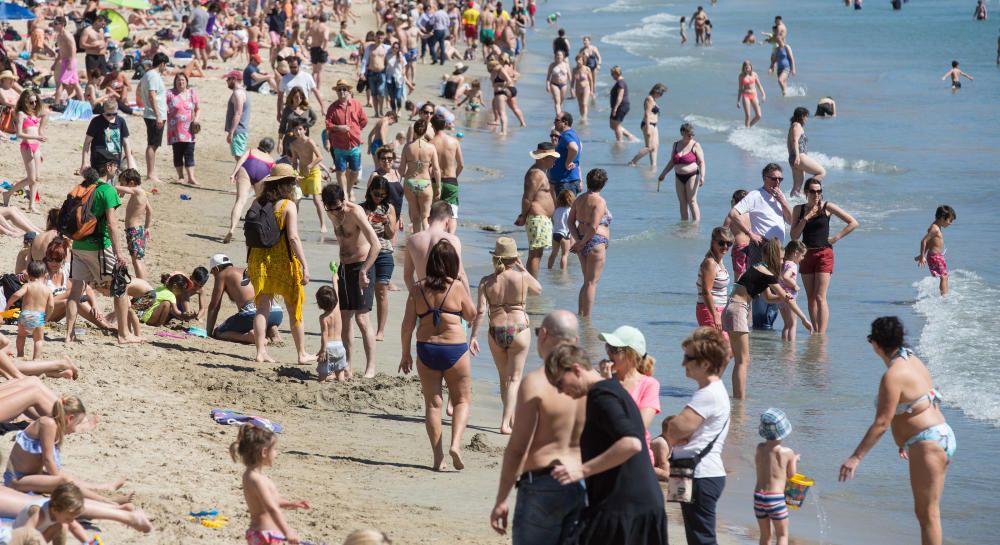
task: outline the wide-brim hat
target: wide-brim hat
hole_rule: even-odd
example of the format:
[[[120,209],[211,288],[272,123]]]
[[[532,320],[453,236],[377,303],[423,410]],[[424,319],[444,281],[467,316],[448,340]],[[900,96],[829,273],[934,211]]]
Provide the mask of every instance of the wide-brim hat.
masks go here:
[[[632,349],[641,357],[646,356],[646,342],[643,334],[635,327],[624,325],[609,333],[601,333],[598,338],[610,346],[618,348],[627,347]]]
[[[534,151],[529,152],[529,155],[536,160],[548,157],[559,158],[560,154],[555,149],[551,142],[542,142],[537,145]]]
[[[782,410],[775,408],[769,408],[761,415],[758,432],[761,437],[767,440],[782,440],[788,436],[792,431],[792,425],[790,421]]]
[[[336,83],[332,88],[336,90],[341,88],[345,88],[349,90],[353,87],[352,86],[347,80],[343,79],[338,79]]]
[[[516,241],[509,237],[499,237],[496,241],[494,250],[489,252],[495,257],[502,258],[515,258],[519,257]]]
[[[453,71],[453,75],[459,75],[464,73],[470,68],[462,62],[458,62],[460,63],[457,63]]]
[[[277,163],[272,168],[269,175],[261,180],[264,183],[278,182],[290,179],[296,182],[299,178],[297,171],[291,165],[284,163]]]

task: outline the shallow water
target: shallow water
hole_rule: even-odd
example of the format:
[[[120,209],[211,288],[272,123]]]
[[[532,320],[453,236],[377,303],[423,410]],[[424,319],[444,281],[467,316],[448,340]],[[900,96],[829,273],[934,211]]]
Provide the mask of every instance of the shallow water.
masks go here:
[[[1000,294],[996,246],[990,242],[1000,231],[1000,223],[987,203],[997,196],[999,75],[993,63],[996,26],[973,22],[970,2],[953,0],[913,1],[896,13],[881,2],[868,2],[860,13],[831,0],[746,0],[709,7],[715,45],[706,49],[678,43],[677,20],[692,13],[694,5],[646,0],[554,1],[538,5],[541,16],[558,10],[575,52],[581,35],[591,32],[604,57],[598,105],[589,125],[576,125],[584,144],[583,168],[606,168],[611,180],[605,194],[615,218],[607,268],[599,288],[595,318],[585,324],[584,341],[596,357],[603,352],[596,334],[627,322],[644,330],[650,353],[659,359],[655,374],[661,382],[664,415],[679,411],[694,389],[680,368],[679,342],[694,328],[695,275],[712,227],[723,220],[733,190],[758,188],[761,168],[768,160],[785,161],[784,136],[792,109],[801,105],[813,110],[818,97],[832,94],[838,101],[838,119],[807,121],[810,154],[827,167],[826,197],[859,219],[861,227],[837,246],[836,270],[829,294],[832,320],[827,339],[811,338],[800,329],[797,343],[783,344],[778,333],[754,333],[749,398],[736,412],[726,452],[730,478],[722,501],[726,524],[755,527],[750,502],[753,484],[751,447],[757,442],[756,417],[769,406],[783,407],[796,427],[787,444],[802,453],[801,471],[817,480],[817,492],[793,518],[792,535],[823,543],[918,542],[906,467],[888,436],[867,456],[852,483],[836,483],[837,469],[862,437],[873,416],[873,400],[883,368],[865,341],[868,325],[876,316],[899,315],[908,326],[909,340],[929,366],[945,398],[945,414],[958,435],[959,450],[951,466],[942,504],[946,543],[996,543],[1000,522],[990,514],[1000,506],[995,494],[1000,478],[986,469],[1000,448],[1000,389],[995,388],[998,350],[990,338],[1000,325],[992,304]],[[502,225],[525,246],[523,231],[512,227],[531,145],[546,140],[553,106],[541,86],[554,29],[543,24],[529,36],[530,54],[524,59],[518,97],[530,126],[505,138],[467,129],[464,148],[467,163],[500,169],[501,177],[479,183],[463,181],[461,210],[467,267],[474,280],[487,272],[487,254],[496,235],[474,231],[477,223]],[[633,169],[624,166],[641,144],[614,144],[607,123],[608,71],[613,64],[624,66],[633,105],[625,126],[638,135],[642,100],[653,83],[664,82],[671,90],[660,101],[661,169],[680,122],[692,122],[708,158],[708,178],[699,198],[704,219],[699,227],[681,225],[671,183],[656,194],[656,173],[645,166]],[[953,293],[945,301],[937,296],[937,284],[912,262],[936,206],[945,202],[956,209],[959,219],[945,232]],[[791,83],[794,96],[782,98],[774,78],[766,75],[770,48],[738,45],[748,27],[760,35],[778,13],[784,17],[799,67]],[[735,108],[735,81],[743,58],[751,59],[767,90],[763,121],[752,130],[742,129],[742,112]],[[580,277],[578,264],[571,256],[569,273],[545,271],[543,294],[528,303],[537,318],[554,307],[575,309]],[[977,79],[955,96],[940,78],[954,57]],[[494,368],[486,354],[473,362],[478,376],[496,381]]]

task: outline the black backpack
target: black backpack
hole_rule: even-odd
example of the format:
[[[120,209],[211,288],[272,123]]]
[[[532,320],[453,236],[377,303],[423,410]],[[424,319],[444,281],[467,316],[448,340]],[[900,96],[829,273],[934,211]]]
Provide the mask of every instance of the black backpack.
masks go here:
[[[282,235],[281,231],[278,226],[274,211],[274,201],[261,204],[259,200],[255,200],[245,215],[244,234],[248,248],[270,248],[278,244]]]

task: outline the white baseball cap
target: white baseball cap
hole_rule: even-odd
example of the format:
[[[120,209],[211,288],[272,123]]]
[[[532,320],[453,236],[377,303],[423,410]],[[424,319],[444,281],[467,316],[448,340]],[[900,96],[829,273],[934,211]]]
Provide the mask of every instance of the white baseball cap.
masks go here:
[[[232,265],[230,258],[224,254],[214,254],[210,259],[210,271],[214,269],[223,265]]]

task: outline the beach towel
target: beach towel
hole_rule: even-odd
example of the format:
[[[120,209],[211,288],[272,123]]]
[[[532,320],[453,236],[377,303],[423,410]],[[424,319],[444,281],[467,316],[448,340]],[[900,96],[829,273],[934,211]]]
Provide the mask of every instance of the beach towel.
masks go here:
[[[271,421],[265,418],[253,415],[248,415],[229,409],[211,409],[211,416],[217,423],[225,425],[241,425],[245,423],[264,428],[276,433],[281,433],[284,429],[279,423]]]
[[[85,120],[89,121],[94,115],[90,102],[70,99],[63,113],[52,119],[61,120]]]

